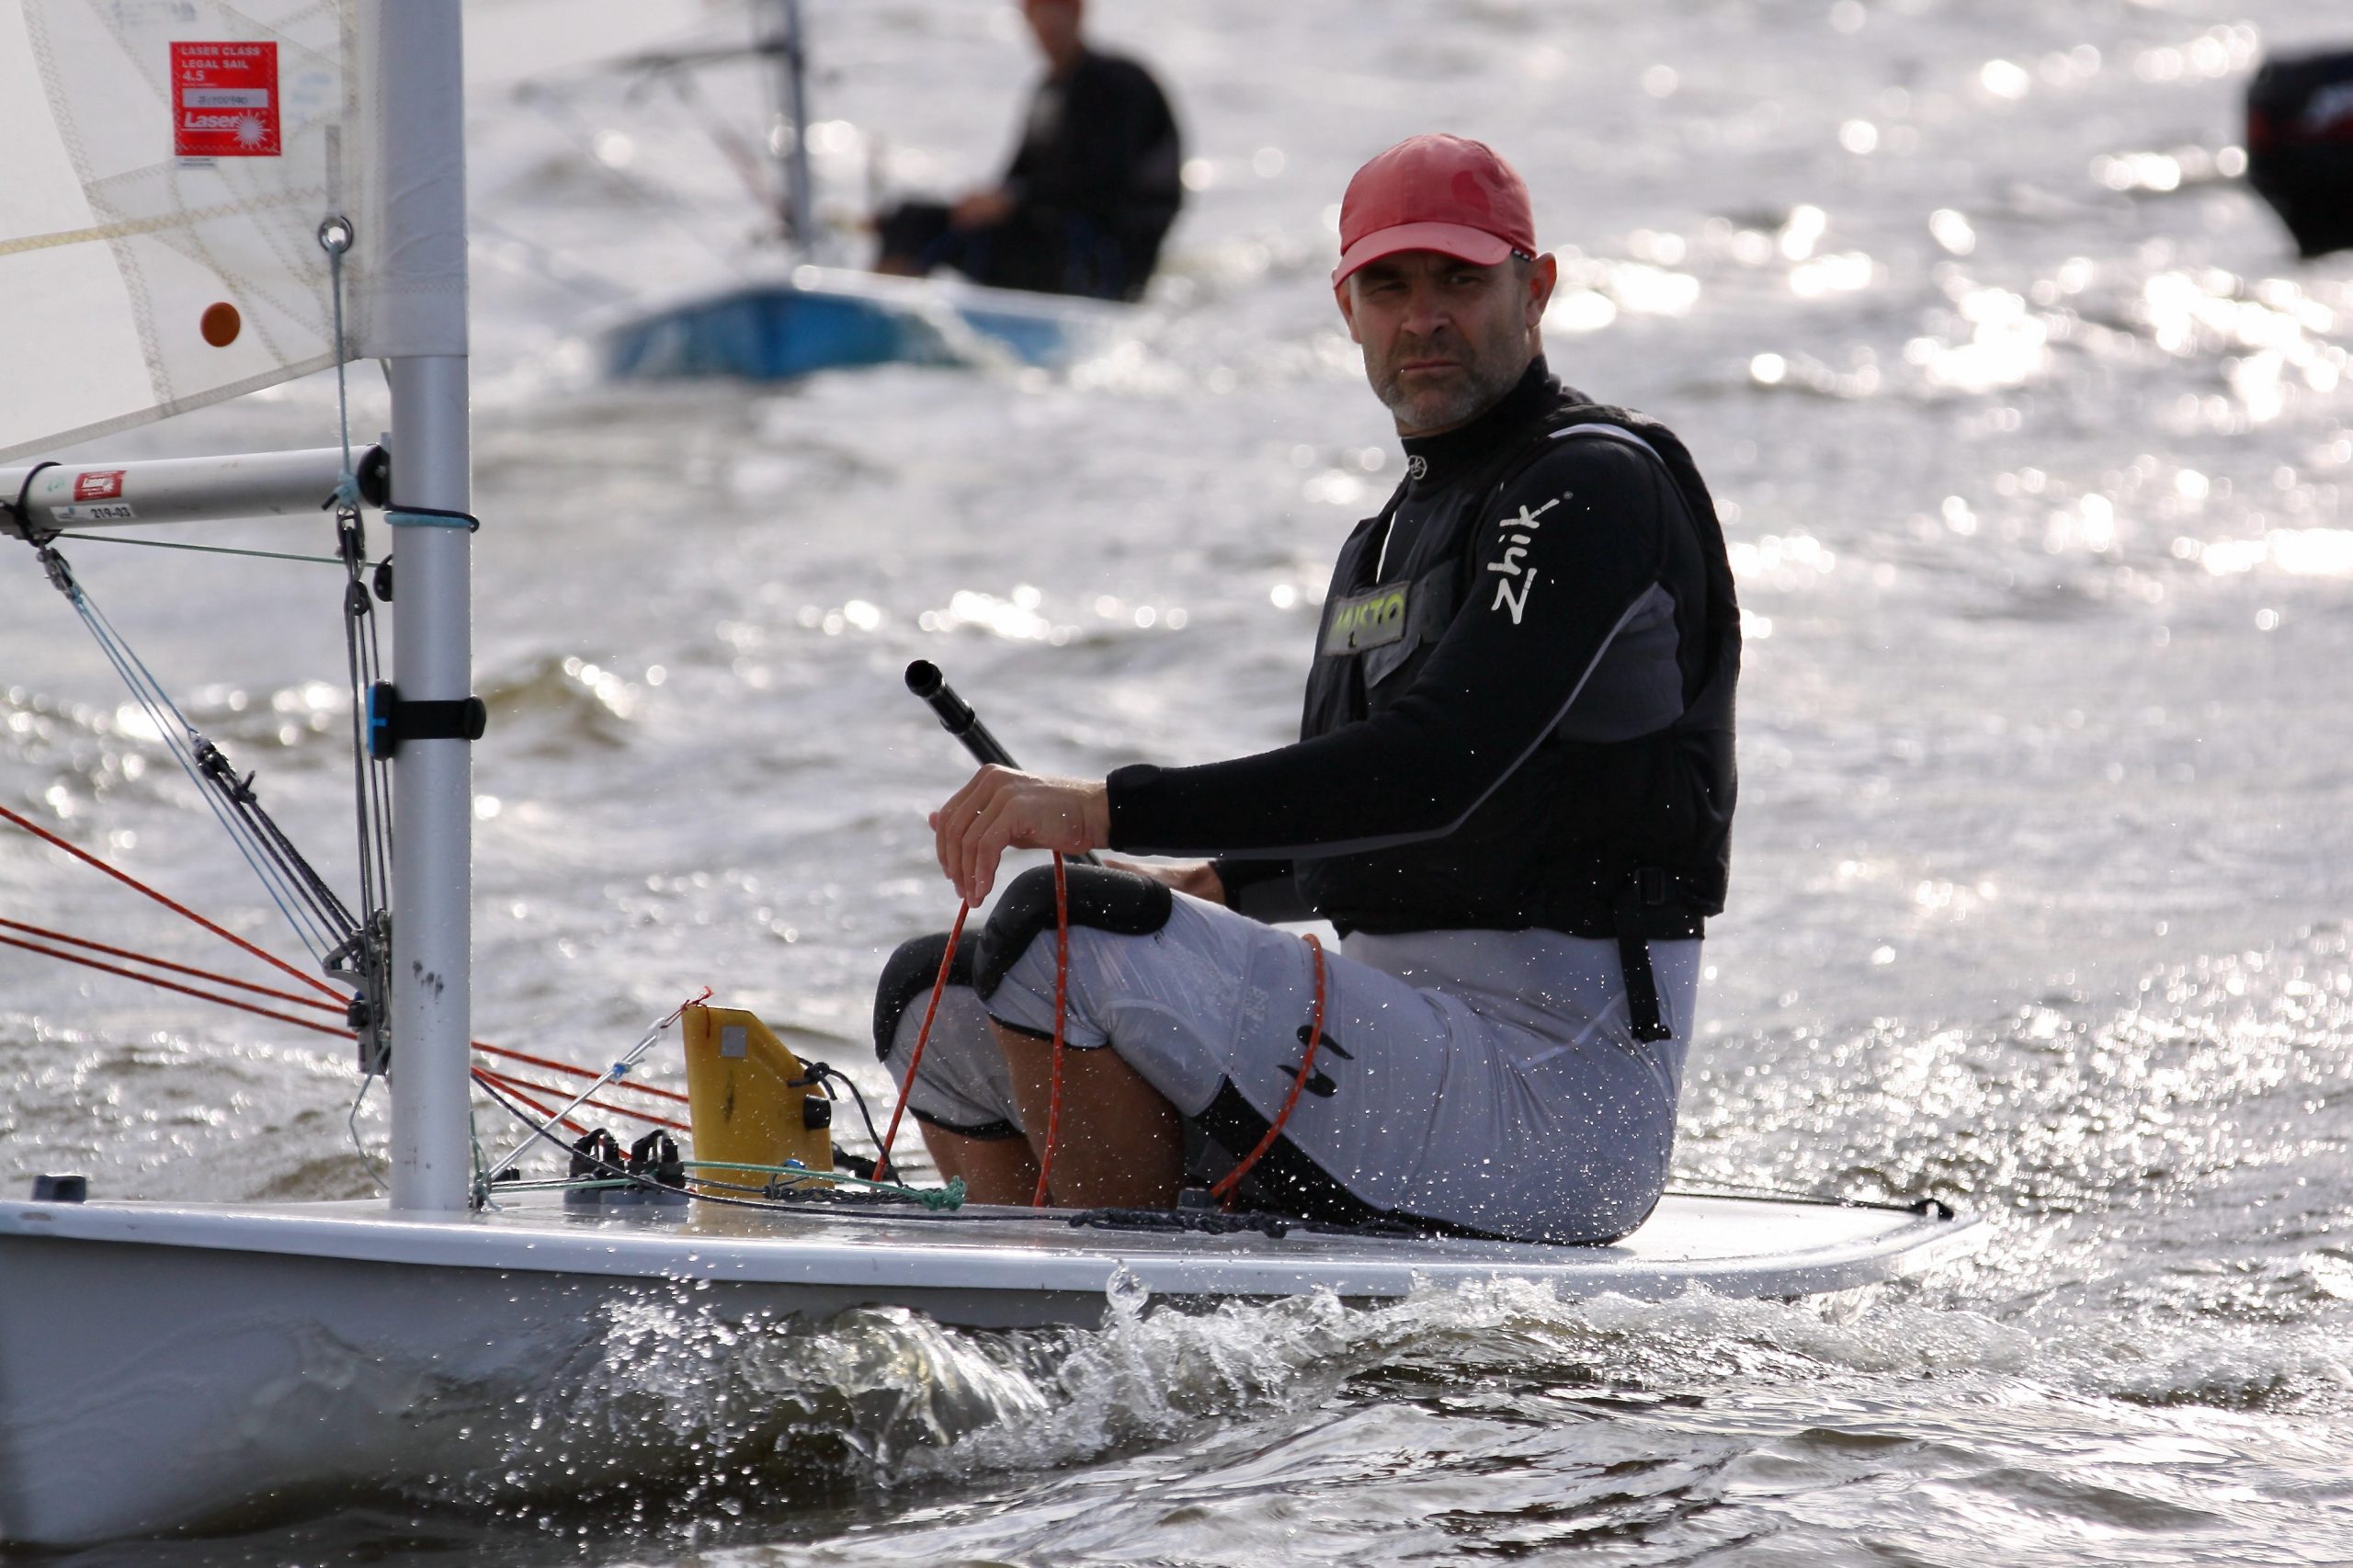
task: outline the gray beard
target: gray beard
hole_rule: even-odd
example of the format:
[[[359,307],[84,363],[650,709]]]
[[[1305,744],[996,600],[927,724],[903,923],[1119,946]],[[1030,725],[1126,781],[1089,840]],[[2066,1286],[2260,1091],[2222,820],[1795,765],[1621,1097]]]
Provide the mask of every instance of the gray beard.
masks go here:
[[[1392,371],[1386,381],[1372,383],[1377,396],[1390,409],[1402,433],[1415,434],[1449,429],[1468,422],[1491,407],[1516,385],[1526,368],[1525,362],[1510,366],[1481,359],[1468,366],[1460,387],[1438,402],[1409,398],[1402,392],[1399,374]]]

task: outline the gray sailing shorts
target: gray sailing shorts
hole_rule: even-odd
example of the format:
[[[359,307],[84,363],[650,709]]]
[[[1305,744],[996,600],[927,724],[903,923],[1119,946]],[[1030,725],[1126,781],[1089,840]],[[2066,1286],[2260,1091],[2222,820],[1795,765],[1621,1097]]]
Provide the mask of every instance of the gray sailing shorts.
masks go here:
[[[1340,953],[1326,953],[1324,1029],[1307,1086],[1283,1130],[1285,1157],[1336,1187],[1362,1216],[1401,1216],[1499,1235],[1566,1242],[1615,1239],[1647,1217],[1665,1184],[1700,968],[1698,939],[1654,941],[1650,948],[1668,1040],[1633,1040],[1616,943],[1541,931],[1454,931],[1349,937]],[[1314,994],[1313,957],[1300,936],[1180,894],[1161,931],[1128,937],[1081,926],[1070,930],[1068,1047],[1113,1050],[1184,1116],[1239,1155],[1281,1108],[1301,1061]],[[959,985],[945,994],[909,1107],[930,1126],[971,1137],[1017,1136],[1021,1120],[988,1017],[1042,1037],[1054,1030],[1055,938],[1051,928],[1033,940],[986,1003]],[[901,1015],[886,1062],[902,1084],[924,1009],[920,999]]]

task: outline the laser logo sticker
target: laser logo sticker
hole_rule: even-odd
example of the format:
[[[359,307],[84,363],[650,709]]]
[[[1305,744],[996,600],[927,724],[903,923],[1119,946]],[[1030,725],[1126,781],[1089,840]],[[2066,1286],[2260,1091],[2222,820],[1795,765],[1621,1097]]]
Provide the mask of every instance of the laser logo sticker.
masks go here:
[[[275,157],[281,154],[278,42],[272,41],[172,42],[171,48],[175,153],[182,162],[202,164],[222,157]]]
[[[52,520],[60,525],[131,521],[138,517],[135,509],[122,499],[125,484],[126,470],[99,470],[80,472],[74,475],[72,503],[49,506]]]

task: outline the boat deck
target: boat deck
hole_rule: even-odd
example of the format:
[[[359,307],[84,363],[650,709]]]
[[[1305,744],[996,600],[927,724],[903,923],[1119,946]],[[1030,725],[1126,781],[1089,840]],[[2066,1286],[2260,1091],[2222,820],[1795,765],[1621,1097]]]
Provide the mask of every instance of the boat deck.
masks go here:
[[[1915,1271],[1980,1239],[1977,1221],[1944,1212],[1728,1197],[1669,1196],[1638,1233],[1613,1244],[1572,1246],[1320,1232],[1294,1225],[1279,1237],[1254,1230],[1217,1233],[1074,1225],[1065,1215],[973,1205],[952,1213],[817,1205],[783,1210],[703,1203],[568,1208],[554,1194],[529,1193],[481,1215],[397,1212],[376,1201],[195,1205],[96,1201],[83,1204],[0,1202],[0,1233],[507,1272],[847,1288],[886,1300],[897,1290],[1102,1292],[1122,1268],[1156,1296],[1272,1297],[1327,1290],[1346,1299],[1395,1298],[1421,1282],[1444,1283],[1508,1277],[1544,1279],[1569,1297],[1613,1292],[1656,1299],[1696,1287],[1742,1296],[1790,1296],[1840,1290]]]

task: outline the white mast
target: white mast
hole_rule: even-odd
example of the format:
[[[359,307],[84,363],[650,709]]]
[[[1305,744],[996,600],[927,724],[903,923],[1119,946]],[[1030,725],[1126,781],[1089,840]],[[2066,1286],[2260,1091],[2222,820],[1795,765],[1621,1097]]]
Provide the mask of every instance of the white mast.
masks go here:
[[[464,112],[460,0],[378,0],[382,127],[378,338],[387,342],[393,418],[392,506],[460,514],[470,510],[469,384],[465,315]],[[392,1208],[450,1211],[467,1206],[471,1181],[470,1101],[471,761],[468,741],[406,739],[395,755],[392,987]],[[463,699],[471,695],[470,534],[465,528],[395,521],[394,683],[404,701]]]
[[[357,358],[388,361],[393,398],[394,683],[404,701],[450,702],[470,696],[470,540],[462,520],[398,511],[462,514],[470,509],[463,84],[460,0],[196,0],[123,6],[73,0],[0,0],[0,301],[29,302],[11,324],[7,362],[56,372],[0,378],[0,452],[31,454]],[[469,1200],[470,756],[463,739],[405,739],[395,755],[392,981],[381,1006],[392,1028],[393,1204],[404,1210],[457,1210]],[[42,525],[216,515],[233,503],[282,510],[282,485],[313,465],[296,454],[16,471],[7,499],[40,500]],[[341,227],[350,247],[338,267],[321,247]]]

